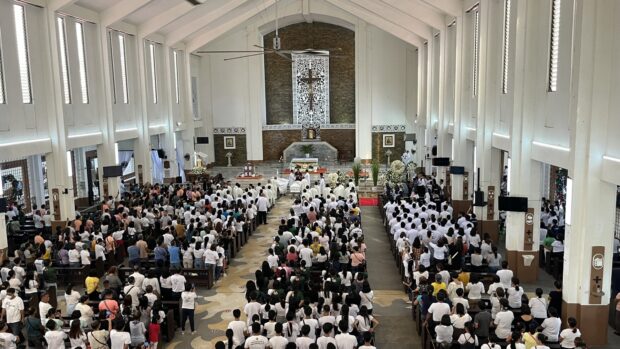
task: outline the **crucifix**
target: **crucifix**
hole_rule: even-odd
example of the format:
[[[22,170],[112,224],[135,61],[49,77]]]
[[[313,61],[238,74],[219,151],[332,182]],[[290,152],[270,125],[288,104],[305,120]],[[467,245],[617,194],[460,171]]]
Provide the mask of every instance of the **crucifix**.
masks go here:
[[[309,87],[309,94],[308,92],[309,97],[310,111],[313,112],[314,108],[313,109],[314,101],[314,91],[313,84],[315,81],[319,81],[322,79],[319,77],[313,77],[312,68],[311,63],[310,63],[308,71],[308,77],[306,78],[301,78],[300,80],[304,82],[308,83]]]

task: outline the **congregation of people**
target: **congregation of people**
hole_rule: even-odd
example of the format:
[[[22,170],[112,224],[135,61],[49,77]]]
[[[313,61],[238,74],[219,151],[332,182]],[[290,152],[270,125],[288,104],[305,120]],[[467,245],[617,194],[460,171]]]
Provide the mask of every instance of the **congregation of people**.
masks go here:
[[[53,231],[44,218],[50,214],[46,207],[33,208],[36,227],[36,235],[17,248],[11,258],[6,258],[1,266],[0,302],[2,306],[0,325],[0,348],[47,348],[100,349],[157,348],[162,339],[170,340],[179,325],[182,335],[187,328],[194,334],[197,326],[193,318],[197,302],[196,285],[187,280],[197,272],[206,270],[215,281],[223,277],[236,239],[252,224],[266,224],[267,213],[277,200],[277,189],[272,181],[264,185],[242,187],[225,181],[219,176],[199,183],[189,184],[132,186],[117,200],[111,197],[103,201],[95,213],[80,215]],[[20,222],[26,215],[12,204],[8,216],[12,222]],[[66,282],[65,277],[84,271],[83,284]],[[64,296],[64,306],[58,304],[57,295]]]
[[[366,270],[366,248],[362,225],[361,212],[358,206],[353,183],[346,183],[349,200],[327,189],[327,195],[321,195],[322,177],[315,185],[307,187],[299,198],[294,201],[287,216],[280,219],[279,226],[260,269],[256,270],[255,279],[246,282],[246,304],[233,311],[234,320],[229,323],[226,333],[227,340],[216,343],[216,348],[327,349],[369,349],[373,348],[374,332],[380,323],[373,315],[373,302],[374,296]]]
[[[421,322],[423,332],[427,330],[433,344],[442,348],[470,348],[499,349],[503,347],[532,349],[565,348],[585,348],[576,320],[568,316],[566,324],[561,321],[562,286],[560,281],[556,281],[554,289],[545,296],[543,288],[536,288],[534,294],[525,292],[518,279],[488,234],[481,236],[477,232],[477,220],[475,214],[468,212],[455,212],[449,202],[443,198],[443,191],[434,178],[420,176],[413,183],[411,194],[399,188],[386,191],[383,207],[387,234],[392,238],[394,252],[402,266],[403,282],[413,304],[415,317]],[[544,201],[541,222],[541,245],[547,245],[553,259],[563,252],[563,216],[561,205]]]

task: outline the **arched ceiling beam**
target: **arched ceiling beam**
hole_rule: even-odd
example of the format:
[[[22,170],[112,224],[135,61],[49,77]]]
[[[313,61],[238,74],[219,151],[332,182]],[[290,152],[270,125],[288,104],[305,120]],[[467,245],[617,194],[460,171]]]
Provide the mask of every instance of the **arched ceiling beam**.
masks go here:
[[[364,21],[383,30],[400,39],[416,47],[421,47],[424,41],[416,34],[400,26],[388,21],[381,17],[374,14],[369,11],[354,4],[349,1],[337,0],[326,0],[330,3],[354,15]]]
[[[348,0],[351,2],[394,24],[402,27],[414,33],[427,40],[431,39],[433,34],[432,32],[432,28],[425,23],[416,18],[411,16],[404,12],[396,9],[390,6],[387,6],[376,0]]]
[[[421,2],[421,0],[410,0],[406,1],[392,0],[380,0],[384,3],[393,8],[401,11],[426,23],[437,30],[441,30],[445,24],[445,14],[436,10]]]
[[[212,41],[221,35],[229,31],[242,24],[252,17],[265,10],[274,4],[275,0],[261,0],[256,3],[252,4],[252,6],[244,6],[241,11],[237,11],[229,18],[209,28],[203,28],[202,33],[191,39],[187,44],[187,51],[192,52],[197,50],[208,43]]]
[[[120,2],[101,13],[101,26],[107,27],[116,23],[122,20],[132,13],[136,11],[142,7],[148,4],[151,0],[127,0]]]
[[[169,34],[166,38],[167,45],[171,46],[185,39],[189,36],[199,31],[204,30],[205,27],[218,19],[226,15],[231,11],[240,6],[250,2],[253,0],[223,0],[218,3],[222,3],[218,7],[207,6],[211,3],[208,2],[204,5],[199,7],[194,11],[203,11],[204,15],[197,18],[184,24],[180,27]]]
[[[421,0],[424,2],[433,7],[454,17],[459,17],[462,13],[462,0]]]
[[[187,13],[192,10],[198,10],[196,7],[187,1],[184,1],[152,17],[148,20],[141,24],[138,29],[139,36],[145,37],[156,32],[163,27],[186,14]]]

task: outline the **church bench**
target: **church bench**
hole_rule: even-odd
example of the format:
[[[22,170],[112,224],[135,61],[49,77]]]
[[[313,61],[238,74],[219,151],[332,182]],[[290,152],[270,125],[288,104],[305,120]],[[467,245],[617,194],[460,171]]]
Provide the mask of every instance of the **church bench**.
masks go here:
[[[69,283],[76,285],[81,285],[86,277],[90,268],[83,265],[79,267],[61,266],[55,267],[57,274],[57,279],[59,284],[67,285]]]
[[[183,269],[179,272],[186,278],[187,283],[193,284],[196,286],[205,286],[209,289],[213,288],[214,277],[213,273],[211,269],[198,269],[193,268],[189,269]]]

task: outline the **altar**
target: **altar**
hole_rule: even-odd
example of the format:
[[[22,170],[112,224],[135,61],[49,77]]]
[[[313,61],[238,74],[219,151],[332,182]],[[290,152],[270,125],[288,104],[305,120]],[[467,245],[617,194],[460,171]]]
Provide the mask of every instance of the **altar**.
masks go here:
[[[309,154],[310,158],[316,158],[323,166],[327,163],[334,163],[338,161],[338,149],[327,142],[323,141],[301,141],[291,143],[283,152],[284,161],[289,162],[295,159],[305,158],[306,154]],[[309,153],[306,147],[310,145],[312,146]]]
[[[305,172],[305,171],[312,172],[319,169],[319,158],[293,158],[290,162],[289,168],[291,171],[295,171],[299,169],[300,171]]]

